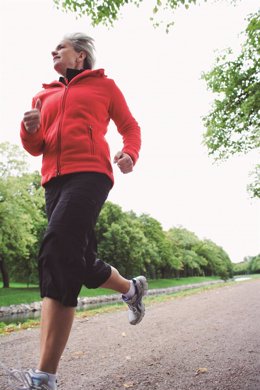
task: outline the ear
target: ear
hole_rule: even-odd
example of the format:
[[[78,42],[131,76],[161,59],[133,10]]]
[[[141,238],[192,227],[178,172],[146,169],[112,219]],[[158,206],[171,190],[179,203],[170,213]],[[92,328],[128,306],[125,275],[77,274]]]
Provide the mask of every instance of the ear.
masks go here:
[[[86,52],[82,51],[78,53],[76,60],[76,66],[80,66],[80,67],[84,68],[84,61],[87,56]]]
[[[84,61],[87,56],[87,53],[83,51],[82,50],[79,54],[79,59],[83,60]]]

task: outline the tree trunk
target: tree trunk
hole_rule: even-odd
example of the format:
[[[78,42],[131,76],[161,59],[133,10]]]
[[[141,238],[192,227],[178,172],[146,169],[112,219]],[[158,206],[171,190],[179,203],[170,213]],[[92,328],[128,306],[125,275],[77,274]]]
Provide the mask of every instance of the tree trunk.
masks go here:
[[[0,256],[0,271],[2,275],[3,284],[3,288],[9,288],[9,276],[3,259],[1,255]]]

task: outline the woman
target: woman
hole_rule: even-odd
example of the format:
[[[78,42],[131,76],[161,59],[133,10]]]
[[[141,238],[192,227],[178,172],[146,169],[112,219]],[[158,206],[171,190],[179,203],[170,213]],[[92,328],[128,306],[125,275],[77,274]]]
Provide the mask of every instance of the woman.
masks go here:
[[[130,281],[121,276],[117,270],[96,257],[96,243],[94,229],[100,211],[113,185],[113,175],[109,150],[105,137],[110,119],[114,121],[123,139],[123,149],[115,155],[114,162],[124,174],[131,172],[138,157],[141,142],[139,126],[131,114],[123,96],[113,80],[106,77],[102,69],[93,70],[94,60],[94,48],[93,39],[81,33],[66,35],[52,53],[54,68],[61,76],[59,80],[43,85],[44,89],[33,98],[32,109],[24,114],[21,126],[21,139],[24,147],[31,155],[42,155],[42,184],[45,190],[48,225],[39,254],[40,289],[43,300],[41,319],[41,339],[40,358],[37,369],[24,372],[13,370],[12,375],[21,383],[16,389],[56,390],[56,374],[61,355],[64,349],[70,333],[79,292],[83,285],[90,288],[105,287],[122,293],[122,298],[129,305],[128,315],[130,324],[135,325],[143,319],[145,309],[142,300],[147,290],[147,282],[144,276],[137,277]]]

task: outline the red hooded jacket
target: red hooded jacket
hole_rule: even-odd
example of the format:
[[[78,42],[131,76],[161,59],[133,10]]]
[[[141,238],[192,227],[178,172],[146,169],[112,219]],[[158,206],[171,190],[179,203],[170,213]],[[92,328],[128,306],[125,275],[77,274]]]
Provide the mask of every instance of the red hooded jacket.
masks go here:
[[[113,181],[113,175],[109,147],[105,139],[109,122],[112,119],[123,138],[123,152],[129,154],[135,164],[138,157],[141,143],[140,129],[136,121],[133,117],[121,92],[113,80],[106,77],[103,69],[96,70],[86,70],[77,75],[69,82],[65,84],[59,81],[55,81],[50,84],[43,84],[44,89],[33,98],[32,107],[35,107],[38,98],[41,102],[41,127],[34,135],[27,132],[22,121],[20,134],[24,148],[31,154],[35,156],[42,155],[42,186],[56,176],[77,172],[85,172],[90,171],[104,173]]]

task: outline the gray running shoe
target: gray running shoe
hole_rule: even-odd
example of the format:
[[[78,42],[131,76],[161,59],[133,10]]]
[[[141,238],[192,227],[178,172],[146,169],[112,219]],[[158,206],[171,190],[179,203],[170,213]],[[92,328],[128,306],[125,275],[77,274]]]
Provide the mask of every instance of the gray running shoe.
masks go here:
[[[13,386],[12,390],[57,390],[56,384],[54,388],[53,388],[48,385],[48,384],[49,379],[48,374],[41,373],[43,374],[37,373],[37,374],[32,370],[24,371],[26,370],[9,370],[9,379]]]
[[[145,314],[145,307],[142,301],[143,296],[147,294],[148,286],[147,279],[143,276],[139,276],[135,278],[133,278],[133,284],[134,282],[136,292],[134,296],[130,299],[127,299],[123,294],[122,297],[123,301],[127,304],[129,308],[128,311],[128,316],[129,322],[131,325],[135,325],[141,322]]]

